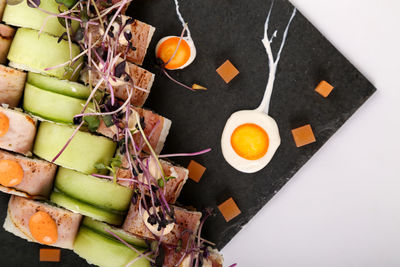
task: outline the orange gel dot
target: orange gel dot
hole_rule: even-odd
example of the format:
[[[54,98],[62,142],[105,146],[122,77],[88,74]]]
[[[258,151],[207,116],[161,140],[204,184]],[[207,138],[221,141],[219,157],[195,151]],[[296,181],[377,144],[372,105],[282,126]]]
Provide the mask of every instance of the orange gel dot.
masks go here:
[[[0,137],[4,136],[8,131],[9,129],[9,119],[5,114],[0,112]]]
[[[9,187],[15,186],[21,183],[22,180],[24,175],[24,172],[20,164],[14,161],[10,160],[0,160],[0,184],[4,186]]]
[[[189,44],[183,39],[182,40],[176,53],[172,60],[164,67],[171,70],[176,69],[183,66],[190,58],[191,52]],[[178,45],[180,38],[178,37],[170,37],[161,43],[158,48],[157,53],[157,57],[161,59],[164,63],[168,62],[173,55]]]
[[[267,152],[269,145],[269,139],[268,135],[264,129],[259,126],[255,124],[248,123],[241,125],[235,129],[231,137],[231,144],[234,150],[239,156],[248,160],[256,160],[263,157]]]
[[[47,213],[43,211],[39,211],[32,215],[29,221],[29,228],[32,235],[37,241],[43,244],[50,245],[56,243],[58,238],[58,234],[57,225],[53,218]]]

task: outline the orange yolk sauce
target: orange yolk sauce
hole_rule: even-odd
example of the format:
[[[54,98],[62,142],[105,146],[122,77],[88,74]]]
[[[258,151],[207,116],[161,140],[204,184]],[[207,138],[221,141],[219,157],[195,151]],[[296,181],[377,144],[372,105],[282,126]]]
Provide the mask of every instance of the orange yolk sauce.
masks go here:
[[[8,131],[9,129],[9,119],[5,114],[0,112],[0,137],[4,136]]]
[[[12,187],[17,185],[20,184],[24,176],[24,172],[20,164],[14,161],[10,160],[0,160],[0,184],[7,187]]]
[[[189,45],[183,38],[175,55],[169,63],[164,66],[167,69],[171,70],[179,68],[183,66],[190,58],[191,54],[191,50]],[[178,37],[170,37],[161,43],[158,48],[156,55],[160,59],[165,63],[169,61],[174,54],[179,42],[180,38]]]
[[[39,211],[32,215],[29,221],[29,228],[32,235],[37,241],[41,243],[46,245],[50,245],[56,243],[58,238],[58,234],[57,225],[53,218],[47,213],[43,211]]]
[[[268,135],[265,130],[256,124],[249,123],[241,125],[234,130],[231,137],[231,144],[234,150],[239,156],[248,160],[256,160],[262,158],[267,152],[269,145],[269,139]]]

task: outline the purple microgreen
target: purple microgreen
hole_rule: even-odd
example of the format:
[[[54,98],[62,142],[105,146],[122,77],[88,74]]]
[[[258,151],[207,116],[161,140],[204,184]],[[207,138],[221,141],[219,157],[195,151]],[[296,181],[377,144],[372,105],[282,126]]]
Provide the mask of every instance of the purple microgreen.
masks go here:
[[[124,35],[124,39],[125,37],[126,41],[130,42],[132,38],[132,34],[131,31],[124,31],[123,33]]]
[[[64,38],[67,34],[67,32],[63,32],[61,36],[58,38],[57,43],[60,43]]]
[[[125,70],[126,65],[126,61],[123,61],[121,62],[115,67],[114,74],[117,78],[121,78],[122,75],[126,73]]]
[[[40,0],[27,0],[27,5],[32,8],[35,8],[39,7],[39,6],[41,2]]]

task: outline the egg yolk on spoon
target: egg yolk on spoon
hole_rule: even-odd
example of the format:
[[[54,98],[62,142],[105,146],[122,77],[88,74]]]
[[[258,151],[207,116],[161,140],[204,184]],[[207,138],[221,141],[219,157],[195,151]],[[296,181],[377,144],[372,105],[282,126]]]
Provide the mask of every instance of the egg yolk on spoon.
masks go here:
[[[4,186],[9,187],[15,186],[21,183],[22,180],[24,175],[24,172],[22,168],[19,163],[16,162],[11,160],[0,160],[0,184]]]
[[[256,160],[261,158],[267,153],[269,145],[269,139],[268,135],[264,129],[257,125],[251,123],[247,123],[237,127],[232,134],[231,139],[231,144],[233,149],[239,156],[248,160]]]
[[[53,218],[47,213],[43,211],[39,211],[32,215],[29,221],[29,228],[32,235],[37,241],[43,244],[50,245],[56,243],[58,238],[58,234],[57,225]]]
[[[176,69],[182,67],[190,58],[191,54],[191,50],[189,44],[182,38],[178,49],[176,52],[180,38],[178,37],[171,37],[162,42],[159,46],[157,52],[157,58],[161,59],[165,63],[169,62],[163,67],[170,70]],[[171,59],[175,52],[176,51],[175,56]]]
[[[9,129],[9,119],[5,114],[0,112],[0,137],[4,136],[8,131]]]

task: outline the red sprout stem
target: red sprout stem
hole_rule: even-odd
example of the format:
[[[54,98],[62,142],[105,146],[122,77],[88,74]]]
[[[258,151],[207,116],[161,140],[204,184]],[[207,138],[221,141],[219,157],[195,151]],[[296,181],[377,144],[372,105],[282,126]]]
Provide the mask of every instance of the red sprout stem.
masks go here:
[[[172,60],[175,56],[179,48],[185,32],[186,31],[186,27],[184,27],[181,34],[176,48],[174,52],[167,62],[163,64],[165,65],[164,66],[168,65]]]
[[[189,86],[186,85],[178,81],[168,74],[168,73],[165,68],[162,68],[162,71],[165,76],[177,84],[183,87],[192,91],[196,91],[194,89]]]
[[[76,127],[76,128],[71,136],[63,147],[56,156],[52,159],[51,163],[53,163],[58,159],[68,146],[72,140],[84,123],[83,119],[81,123],[80,123],[78,127]]]
[[[195,156],[205,154],[211,151],[212,150],[211,148],[207,148],[207,149],[198,152],[188,153],[183,153],[167,154],[157,156],[160,158],[180,157],[191,156]]]

